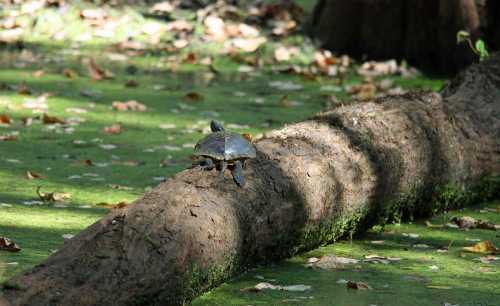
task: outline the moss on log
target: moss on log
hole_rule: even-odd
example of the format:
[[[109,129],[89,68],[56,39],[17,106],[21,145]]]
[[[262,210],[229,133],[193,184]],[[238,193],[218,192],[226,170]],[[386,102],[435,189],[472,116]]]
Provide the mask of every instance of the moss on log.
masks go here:
[[[279,259],[363,230],[372,225],[408,217],[417,217],[473,203],[500,193],[500,57],[496,56],[490,60],[471,67],[447,85],[441,93],[417,92],[339,107],[319,114],[309,120],[272,131],[256,142],[258,157],[249,162],[244,172],[248,182],[243,189],[230,182],[229,173],[224,180],[213,173],[191,169],[183,171],[145,195],[129,207],[111,213],[76,236],[40,265],[11,279],[3,290],[4,297],[14,305],[183,305],[201,293],[255,264]]]

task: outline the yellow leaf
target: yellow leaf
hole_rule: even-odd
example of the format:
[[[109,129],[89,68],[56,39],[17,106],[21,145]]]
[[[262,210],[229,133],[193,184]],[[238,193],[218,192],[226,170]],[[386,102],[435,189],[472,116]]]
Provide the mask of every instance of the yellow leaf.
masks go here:
[[[463,248],[464,251],[475,253],[490,254],[495,254],[499,252],[498,248],[494,246],[492,242],[488,241],[481,241],[472,246]]]

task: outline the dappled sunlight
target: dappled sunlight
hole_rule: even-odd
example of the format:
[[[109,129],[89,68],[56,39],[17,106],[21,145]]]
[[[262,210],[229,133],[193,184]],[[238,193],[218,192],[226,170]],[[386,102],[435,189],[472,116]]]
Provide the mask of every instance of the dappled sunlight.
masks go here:
[[[120,216],[110,221],[97,247],[109,248],[109,257],[94,257],[94,249],[85,250],[93,255],[74,261],[86,269],[87,259],[99,266],[108,260],[135,265],[133,258],[122,259],[133,254],[139,256],[138,267],[154,257],[158,263],[186,265],[186,281],[216,283],[230,274],[210,272],[205,280],[189,274],[197,256],[211,264],[209,253],[227,249],[227,254],[237,254],[229,268],[242,271],[255,262],[272,262],[271,257],[296,252],[294,234],[272,232],[276,228],[305,228],[299,220],[311,218],[300,206],[311,190],[332,209],[316,212],[321,219],[326,215],[344,217],[345,212],[335,211],[343,196],[324,200],[320,195],[349,187],[333,181],[321,187],[311,178],[310,190],[295,190],[298,185],[287,170],[274,178],[255,172],[248,176],[248,186],[256,186],[286,199],[295,194],[307,193],[295,203],[275,203],[236,186],[227,174],[224,181],[210,181],[215,173],[195,174],[195,180],[180,181],[200,195],[175,216],[176,201],[156,186],[193,165],[193,149],[198,140],[210,133],[210,120],[219,120],[228,131],[244,134],[249,140],[267,138],[277,142],[293,139],[269,138],[268,131],[310,118],[322,110],[367,103],[380,106],[387,96],[399,96],[401,101],[412,101],[407,92],[412,89],[439,91],[447,80],[438,76],[423,74],[402,59],[374,60],[331,52],[308,35],[315,1],[245,1],[244,6],[216,0],[202,8],[199,1],[164,1],[158,4],[124,5],[85,1],[32,1],[6,4],[0,11],[0,199],[0,237],[7,237],[22,247],[20,252],[0,252],[0,283],[40,263],[63,246],[66,241],[111,212],[115,212],[141,198],[150,205],[132,207],[135,219]],[[499,236],[494,230],[449,228],[450,216],[470,216],[500,224],[499,202],[438,215],[429,221],[440,228],[427,226],[424,220],[375,227],[363,233],[266,266],[257,267],[196,299],[192,305],[314,305],[385,306],[415,305],[486,306],[491,296],[500,299],[498,284],[500,260],[481,261],[481,254],[463,252],[463,248],[479,241],[491,241],[500,248]],[[358,118],[346,118],[361,136],[345,147],[335,141],[314,151],[321,158],[335,146],[341,155],[351,151],[369,156],[377,170],[387,152],[364,152],[370,141],[364,141],[367,117],[360,113]],[[304,176],[349,176],[331,160],[324,160],[324,167],[303,172]],[[358,262],[326,269],[308,263],[330,256],[341,256]],[[433,122],[429,130],[408,132],[404,142],[442,132]],[[298,291],[255,289],[262,281],[276,286],[311,285]],[[270,213],[257,224],[246,224],[245,214],[260,214],[268,208]],[[355,290],[345,287],[348,280],[367,283],[373,290]],[[302,170],[316,162],[306,153],[297,166]],[[174,222],[185,217],[194,222],[186,232]],[[276,156],[274,151],[262,158],[282,171]],[[117,280],[106,279],[108,287],[126,278],[133,269],[123,270]],[[354,156],[349,157],[345,169],[361,172]],[[347,125],[338,125],[332,116],[331,129],[346,134]],[[206,229],[208,223],[224,229],[219,237]],[[248,232],[259,230],[255,238],[272,241],[247,241]],[[377,180],[385,181],[392,167],[375,175]],[[221,220],[204,218],[224,208],[227,204],[228,211],[220,211]],[[221,204],[228,192],[242,193]],[[369,255],[393,261],[365,261]],[[286,209],[296,212],[296,218],[288,220]],[[394,137],[394,152],[404,144]],[[173,250],[170,243],[178,238],[180,249]],[[131,110],[115,102],[133,102]],[[184,256],[180,264],[172,256],[178,252]],[[414,116],[408,110],[395,119]],[[143,269],[154,275],[155,264]],[[273,234],[284,244],[274,246]],[[256,254],[240,254],[241,249],[250,250]],[[145,228],[133,228],[138,219]],[[191,238],[202,246],[188,245]],[[333,226],[324,231],[344,231]],[[379,125],[390,125],[389,117]],[[287,188],[280,190],[280,184],[286,181]],[[295,157],[303,153],[290,149]],[[393,182],[401,181],[395,172]],[[208,243],[219,244],[210,250]],[[308,238],[318,243],[322,238]]]

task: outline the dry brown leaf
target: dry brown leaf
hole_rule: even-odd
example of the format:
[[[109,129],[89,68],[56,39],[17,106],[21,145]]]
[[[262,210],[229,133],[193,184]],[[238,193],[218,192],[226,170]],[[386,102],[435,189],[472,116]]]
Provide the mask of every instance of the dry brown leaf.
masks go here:
[[[41,77],[45,74],[44,70],[37,70],[33,72],[32,71],[32,76],[36,78],[40,78]]]
[[[246,52],[254,52],[263,44],[267,41],[266,38],[262,37],[257,37],[255,38],[236,38],[232,40],[232,45],[236,48]]]
[[[69,68],[65,68],[63,71],[63,75],[64,75],[69,78],[72,79],[76,78],[78,76],[76,72],[73,70]]]
[[[5,135],[0,135],[0,141],[16,141],[17,139],[17,135],[13,134],[3,134]]]
[[[91,159],[85,159],[84,161],[83,159],[83,164],[87,166],[93,166],[93,163]]]
[[[102,20],[106,18],[107,16],[107,14],[105,10],[103,9],[98,8],[94,9],[85,9],[80,12],[80,16],[82,19],[97,20]]]
[[[133,188],[131,187],[121,185],[117,184],[109,184],[108,186],[113,189],[122,190],[133,190]]]
[[[0,250],[2,250],[12,252],[17,252],[21,250],[21,248],[15,243],[8,238],[4,237],[0,237]]]
[[[359,282],[349,281],[346,284],[347,288],[351,289],[364,290],[371,290],[372,288],[367,284],[363,282]]]
[[[427,285],[426,288],[432,289],[449,290],[453,288],[451,286],[439,285]]]
[[[51,124],[65,124],[66,122],[64,120],[59,118],[55,116],[50,116],[44,113],[42,120],[44,124],[50,125]]]
[[[104,127],[103,131],[108,134],[120,134],[122,131],[122,125],[120,123],[116,123],[109,126]]]
[[[98,206],[99,206],[110,209],[120,209],[125,207],[130,204],[129,203],[125,201],[123,201],[113,204],[105,202],[101,202],[96,204]]]
[[[25,82],[22,82],[19,86],[17,92],[22,95],[31,95],[32,91],[29,88]]]
[[[291,59],[292,57],[299,53],[299,49],[296,47],[288,47],[282,46],[274,50],[274,56],[275,60],[279,62],[292,60]]]
[[[314,55],[314,59],[316,64],[322,71],[326,71],[330,66],[338,64],[337,63],[337,59],[333,57],[332,53],[330,51],[326,50],[317,50]]]
[[[44,179],[45,177],[42,175],[33,171],[28,170],[26,173],[26,176],[28,180],[40,179]]]
[[[185,20],[175,20],[177,21],[173,21],[166,24],[166,30],[169,31],[191,31],[193,28],[193,24],[190,23]]]
[[[280,100],[280,105],[284,107],[292,107],[293,105],[291,101],[289,100],[288,95],[284,95]]]
[[[87,66],[89,73],[90,77],[94,80],[98,81],[102,80],[106,80],[113,79],[114,77],[113,73],[98,66],[94,59],[90,58],[88,61]]]
[[[10,116],[4,114],[0,114],[0,124],[10,125],[12,122],[12,120]]]
[[[467,216],[464,216],[460,217],[452,217],[450,220],[451,223],[456,224],[459,228],[464,229],[471,229],[476,227],[477,225],[477,220],[474,219],[474,218]]]
[[[36,192],[41,201],[45,203],[51,203],[63,201],[68,199],[71,198],[71,194],[67,193],[51,192],[45,193],[40,191],[41,187],[42,186],[38,186],[36,190]]]
[[[185,99],[189,101],[196,102],[203,100],[203,96],[200,94],[196,92],[188,92],[184,97]]]
[[[128,166],[132,167],[137,166],[141,163],[140,162],[132,160],[120,161],[122,160],[114,160],[113,159],[112,164],[117,165],[121,165]]]
[[[151,10],[152,12],[157,13],[170,13],[175,9],[174,5],[171,4],[170,1],[165,1],[157,3],[151,8]]]
[[[143,104],[135,100],[130,100],[126,102],[124,102],[116,101],[112,103],[112,108],[118,111],[133,111],[142,112],[146,111],[147,107]]]
[[[498,248],[490,241],[481,241],[472,246],[468,247],[463,247],[462,250],[469,252],[475,253],[488,254],[498,254],[499,252]]]
[[[183,60],[184,63],[195,64],[197,63],[197,55],[195,53],[191,52],[189,53],[188,53],[186,57]]]
[[[493,230],[497,230],[498,226],[498,225],[495,224],[486,220],[478,220],[476,226],[476,227],[480,229]]]
[[[252,134],[248,133],[243,133],[242,136],[250,142],[254,141],[253,140],[253,138]]]
[[[125,84],[125,87],[131,88],[132,87],[138,87],[139,83],[136,81],[132,79],[128,80],[127,80]]]

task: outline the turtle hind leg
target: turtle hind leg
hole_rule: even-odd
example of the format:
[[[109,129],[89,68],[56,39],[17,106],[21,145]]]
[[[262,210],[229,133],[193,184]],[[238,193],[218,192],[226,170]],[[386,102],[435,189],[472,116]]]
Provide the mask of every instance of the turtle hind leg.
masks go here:
[[[208,158],[204,159],[202,159],[198,164],[202,170],[212,171],[215,167],[215,165],[212,159]]]
[[[244,187],[245,183],[245,180],[243,174],[243,169],[241,161],[236,161],[233,168],[232,169],[232,175],[235,182],[238,186],[243,187]]]

